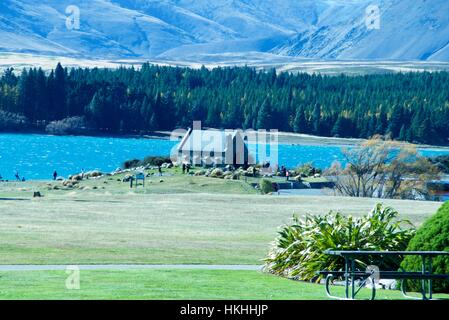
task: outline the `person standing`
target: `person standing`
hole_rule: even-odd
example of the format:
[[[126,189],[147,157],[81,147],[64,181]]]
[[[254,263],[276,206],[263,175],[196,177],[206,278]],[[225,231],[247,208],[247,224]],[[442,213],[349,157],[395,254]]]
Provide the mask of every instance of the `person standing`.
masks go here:
[[[55,170],[53,174],[53,180],[55,181],[57,179],[58,175],[57,171]]]

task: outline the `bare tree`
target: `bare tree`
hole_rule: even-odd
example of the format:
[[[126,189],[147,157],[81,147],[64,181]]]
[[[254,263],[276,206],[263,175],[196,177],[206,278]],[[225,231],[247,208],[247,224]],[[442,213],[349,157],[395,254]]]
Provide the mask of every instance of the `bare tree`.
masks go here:
[[[427,183],[432,180],[436,180],[440,178],[440,173],[437,167],[433,165],[428,159],[418,154],[416,147],[409,145],[405,145],[389,140],[384,140],[379,137],[375,137],[359,146],[351,149],[346,148],[342,150],[346,164],[344,169],[340,162],[335,162],[332,166],[325,174],[334,181],[336,191],[343,195],[354,197],[367,197],[413,199],[420,197],[428,198],[428,194]]]

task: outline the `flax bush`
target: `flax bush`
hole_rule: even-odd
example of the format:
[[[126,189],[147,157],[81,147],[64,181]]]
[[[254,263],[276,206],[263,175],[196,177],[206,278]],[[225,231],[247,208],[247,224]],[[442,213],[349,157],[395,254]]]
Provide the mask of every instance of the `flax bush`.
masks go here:
[[[344,260],[325,254],[325,250],[359,250],[368,251],[373,250],[392,251],[405,250],[410,240],[416,232],[409,220],[398,220],[399,213],[390,207],[385,207],[381,204],[377,204],[369,214],[361,217],[346,216],[338,212],[330,212],[324,215],[307,215],[302,219],[295,216],[292,224],[281,227],[277,237],[273,243],[265,260],[265,271],[278,275],[291,278],[295,278],[306,281],[318,281],[322,279],[316,273],[322,270],[334,270],[339,271],[344,269]],[[399,258],[386,261],[376,261],[376,257],[369,257],[369,264],[375,264],[382,268],[393,270],[397,269],[401,262]],[[363,270],[367,267],[367,261],[356,261],[357,267]]]

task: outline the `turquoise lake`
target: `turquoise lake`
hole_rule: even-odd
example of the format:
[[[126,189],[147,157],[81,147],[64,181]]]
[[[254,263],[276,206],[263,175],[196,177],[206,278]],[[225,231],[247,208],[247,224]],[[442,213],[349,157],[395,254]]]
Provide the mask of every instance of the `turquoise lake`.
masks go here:
[[[51,179],[54,169],[61,176],[65,177],[71,174],[80,172],[83,168],[86,171],[97,169],[106,172],[110,172],[121,166],[125,160],[137,158],[141,159],[148,155],[161,156],[169,155],[171,150],[176,146],[177,142],[166,140],[148,139],[105,137],[56,136],[33,134],[0,134],[0,173],[4,179],[12,180],[16,171],[28,180]],[[322,168],[328,167],[336,160],[342,160],[341,146],[285,145],[280,144],[279,149],[279,164],[293,168],[302,163],[313,162],[315,166]],[[434,148],[419,151],[424,155],[429,156],[449,154],[449,150]]]

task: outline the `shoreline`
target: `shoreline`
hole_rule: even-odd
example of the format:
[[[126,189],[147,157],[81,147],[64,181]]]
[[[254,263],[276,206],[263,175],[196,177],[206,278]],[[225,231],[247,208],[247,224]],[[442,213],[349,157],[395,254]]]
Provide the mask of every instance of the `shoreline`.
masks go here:
[[[348,138],[334,137],[318,136],[306,134],[290,132],[278,132],[278,140],[279,144],[292,145],[315,146],[356,146],[368,140],[369,139],[355,138]],[[172,131],[159,131],[149,132],[145,134],[121,134],[93,133],[82,135],[56,135],[45,132],[33,130],[20,132],[16,131],[5,131],[0,132],[0,136],[4,134],[31,135],[39,135],[59,137],[81,137],[104,138],[131,139],[137,139],[170,140]],[[417,144],[394,140],[402,146],[414,146],[419,149],[449,150],[449,145],[439,145]],[[202,128],[205,129],[219,130],[220,129],[206,128]]]
[[[145,141],[151,144],[151,140],[160,141],[165,145],[165,141],[170,141],[170,136],[172,132],[164,131],[160,131],[150,132],[144,135],[109,135],[105,134],[93,135],[54,135],[33,131],[35,132],[0,132],[0,139],[7,143],[9,138],[14,140],[14,135],[22,136],[25,139],[33,140],[33,135],[38,142],[40,137],[54,137],[53,144],[59,142],[58,137],[65,138],[71,137],[70,143],[83,142],[82,138],[86,138],[85,143],[89,143],[89,138],[118,139],[123,139],[116,142],[122,145],[128,145],[126,139],[130,139],[129,144],[134,146],[147,143]],[[324,151],[327,148],[336,149],[345,147],[350,148],[354,147],[368,140],[351,138],[324,137],[286,132],[278,132],[278,141],[281,148],[290,148],[286,150],[296,150],[295,145],[299,148],[303,147],[322,147]],[[446,154],[449,152],[449,146],[425,145],[416,145],[405,143],[399,143],[400,146],[412,146],[417,148],[419,152],[428,152],[429,157],[438,155],[438,152]],[[41,174],[35,174],[32,172],[21,172],[24,170],[18,170],[27,177],[26,181],[30,181],[43,182],[51,180],[46,177],[40,180]],[[93,166],[91,170],[101,170],[104,172],[114,171],[124,161],[128,161],[127,157],[121,157],[117,162],[121,162],[115,166],[106,165],[101,168]],[[8,174],[0,182],[5,183],[21,183]],[[108,143],[108,140],[103,141],[97,141],[102,145]],[[179,140],[173,141],[169,144],[175,145]],[[151,151],[148,151],[146,156],[152,156]],[[319,156],[318,152],[314,159],[318,160]],[[19,160],[11,158],[10,160],[16,162]],[[59,162],[64,166],[64,159]],[[66,171],[63,170],[63,177]]]

